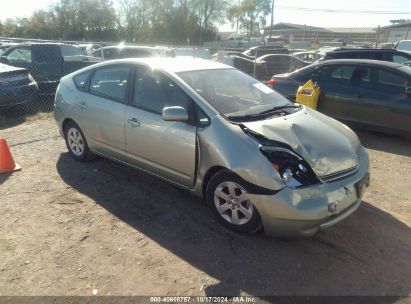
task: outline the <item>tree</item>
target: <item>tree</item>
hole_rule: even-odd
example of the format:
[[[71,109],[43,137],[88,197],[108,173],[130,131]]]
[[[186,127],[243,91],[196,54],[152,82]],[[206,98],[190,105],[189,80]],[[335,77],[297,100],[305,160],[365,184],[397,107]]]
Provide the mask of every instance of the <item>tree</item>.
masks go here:
[[[238,22],[242,30],[247,34],[248,38],[257,33],[259,33],[259,26],[265,24],[265,17],[270,14],[271,8],[271,0],[242,0],[239,4],[235,4],[230,7],[228,11],[228,19],[233,23],[234,21]]]
[[[33,13],[31,17],[27,19],[25,26],[25,33],[27,37],[43,39],[58,39],[59,37],[58,27],[58,23],[52,10],[48,11],[42,10],[38,10]]]
[[[199,39],[201,44],[203,41],[203,33],[208,31],[208,29],[216,23],[222,23],[224,20],[224,16],[227,8],[229,4],[228,0],[193,0],[193,7],[197,16],[199,21],[200,31],[200,35]]]

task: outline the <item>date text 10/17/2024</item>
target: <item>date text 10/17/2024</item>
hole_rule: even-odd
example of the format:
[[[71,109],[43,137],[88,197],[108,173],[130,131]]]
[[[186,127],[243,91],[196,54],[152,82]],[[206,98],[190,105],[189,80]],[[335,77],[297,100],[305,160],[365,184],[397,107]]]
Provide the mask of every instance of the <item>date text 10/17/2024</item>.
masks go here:
[[[192,297],[188,296],[182,297],[174,297],[170,296],[162,297],[150,297],[150,303],[256,303],[257,301],[255,297],[244,296],[228,297],[218,297],[200,296]]]

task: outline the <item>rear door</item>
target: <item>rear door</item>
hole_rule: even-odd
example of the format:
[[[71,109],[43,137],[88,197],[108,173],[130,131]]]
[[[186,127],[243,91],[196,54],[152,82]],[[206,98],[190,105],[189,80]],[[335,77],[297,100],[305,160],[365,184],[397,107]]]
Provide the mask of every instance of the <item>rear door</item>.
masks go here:
[[[129,161],[138,167],[167,179],[188,187],[193,187],[196,159],[196,134],[197,128],[193,122],[178,122],[164,121],[161,116],[163,108],[167,106],[181,106],[188,110],[192,118],[191,110],[193,106],[193,102],[185,92],[167,76],[159,72],[140,66],[136,71],[134,83],[134,88],[132,104],[127,108],[125,129],[126,145]]]
[[[409,122],[411,115],[411,97],[405,94],[406,87],[411,85],[411,79],[405,75],[393,69],[370,67],[362,67],[360,80],[358,86],[355,91],[358,98],[357,102],[351,105],[349,111],[353,120],[380,128],[411,132],[411,126]]]
[[[77,98],[76,111],[79,117],[78,121],[88,141],[90,147],[96,151],[117,159],[126,161],[124,128],[125,116],[129,94],[129,86],[131,74],[131,68],[126,65],[112,65],[99,68],[94,71],[89,82],[88,88],[84,91],[79,90]],[[76,80],[81,84],[81,73]]]

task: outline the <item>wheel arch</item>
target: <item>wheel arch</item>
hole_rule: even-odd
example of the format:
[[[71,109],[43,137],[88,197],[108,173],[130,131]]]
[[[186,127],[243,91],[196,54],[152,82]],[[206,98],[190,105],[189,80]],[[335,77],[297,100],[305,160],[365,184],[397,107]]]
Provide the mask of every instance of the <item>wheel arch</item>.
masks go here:
[[[71,122],[77,125],[78,127],[78,125],[73,119],[69,118],[65,118],[62,123],[62,129],[63,133],[65,132],[67,124],[70,122]]]
[[[229,170],[228,168],[221,166],[214,166],[210,168],[209,168],[204,176],[202,184],[202,193],[204,198],[206,198],[206,192],[208,184],[212,177],[220,171],[223,170]]]

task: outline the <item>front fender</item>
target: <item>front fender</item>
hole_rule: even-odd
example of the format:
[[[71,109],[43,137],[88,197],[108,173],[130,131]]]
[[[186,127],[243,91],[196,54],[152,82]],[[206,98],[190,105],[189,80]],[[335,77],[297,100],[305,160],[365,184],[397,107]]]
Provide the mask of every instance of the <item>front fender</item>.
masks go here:
[[[197,134],[198,138],[199,152],[198,166],[196,182],[194,187],[197,192],[201,193],[206,174],[212,168],[217,166],[226,168],[234,172],[247,182],[259,187],[269,190],[277,191],[285,187],[278,173],[272,166],[266,157],[259,151],[259,143],[243,132],[240,126],[230,123],[220,116],[215,116],[212,120],[210,126],[198,130]]]

